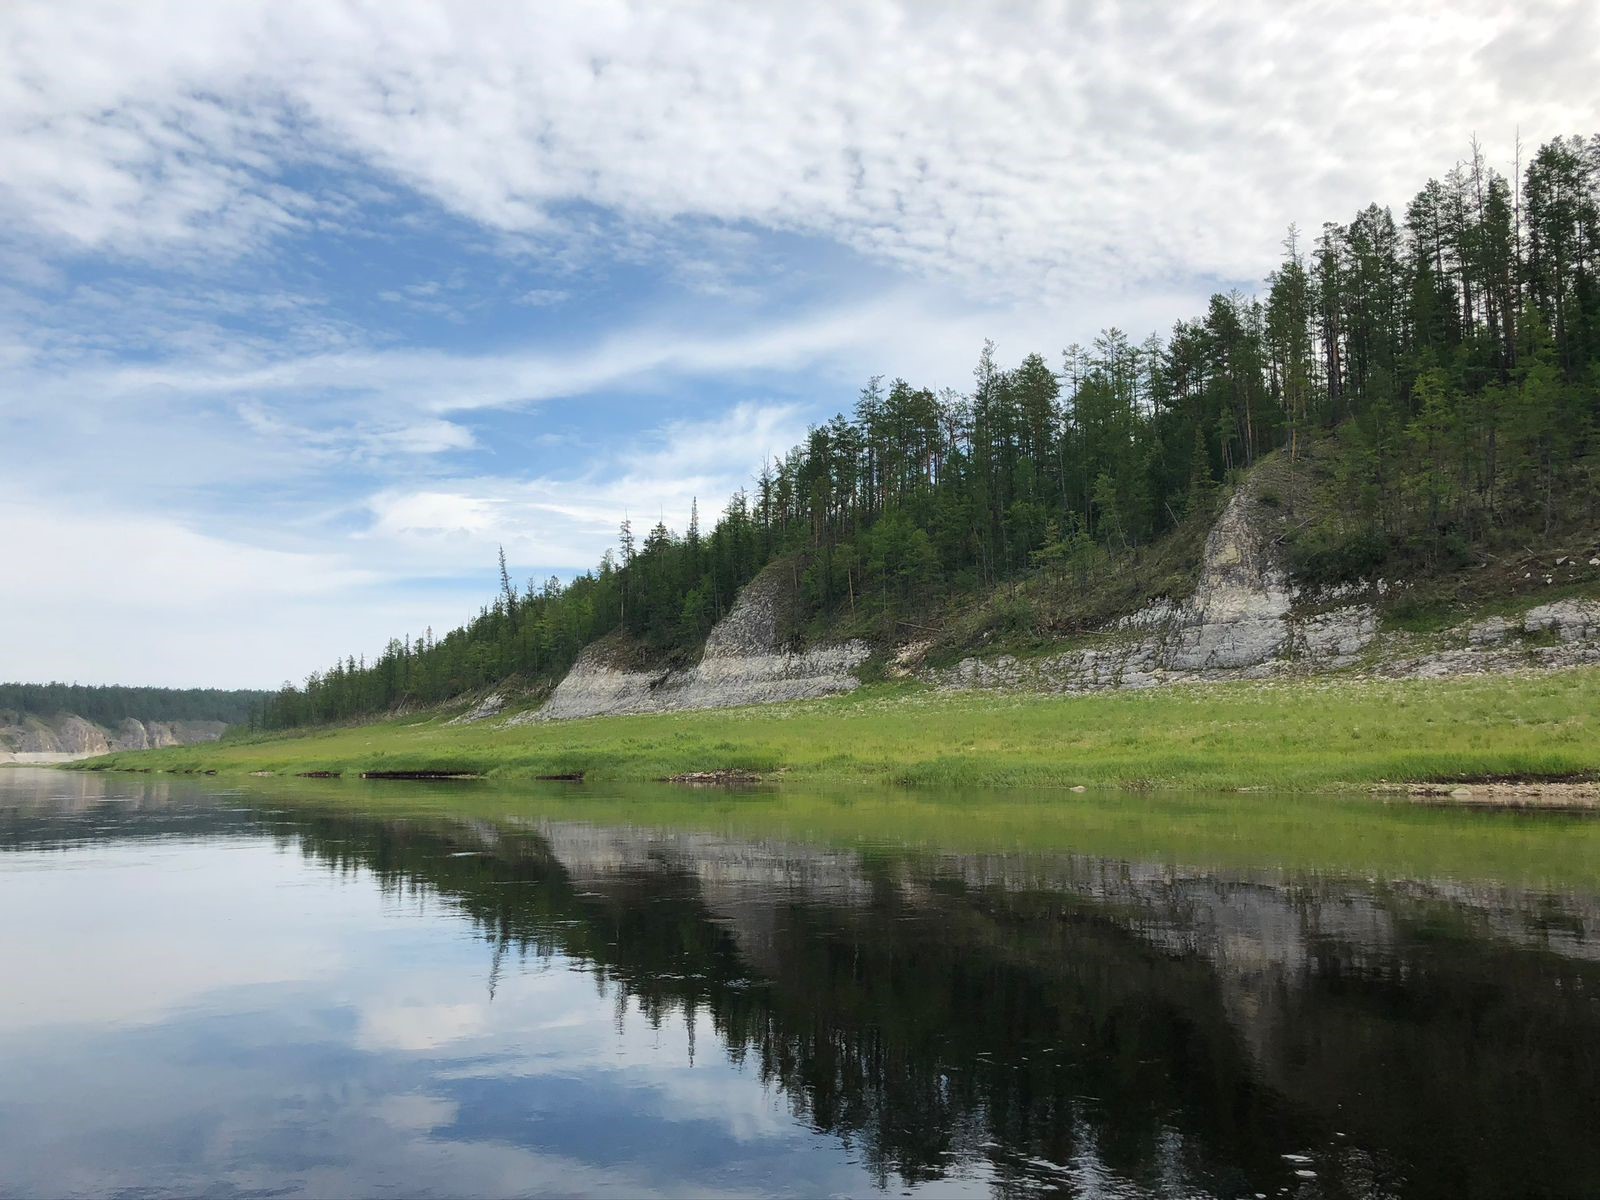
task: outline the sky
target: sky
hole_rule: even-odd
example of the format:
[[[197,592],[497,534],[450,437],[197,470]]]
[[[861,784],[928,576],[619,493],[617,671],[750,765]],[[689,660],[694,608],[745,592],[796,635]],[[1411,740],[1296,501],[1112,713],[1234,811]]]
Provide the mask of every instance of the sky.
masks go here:
[[[0,679],[269,688],[396,637],[457,626],[494,593],[499,545],[519,583],[595,564],[624,519],[682,529],[695,499],[708,522],[736,489],[876,375],[962,389],[987,336],[1004,362],[1060,350],[1114,324],[1138,338],[1201,312],[1212,291],[1259,288],[1291,223],[1312,231],[1375,200],[1396,207],[1466,154],[1475,135],[1495,166],[1552,135],[1593,132],[1600,107],[1600,7],[1591,3],[1003,3],[421,3],[357,0],[6,0],[0,27]]]

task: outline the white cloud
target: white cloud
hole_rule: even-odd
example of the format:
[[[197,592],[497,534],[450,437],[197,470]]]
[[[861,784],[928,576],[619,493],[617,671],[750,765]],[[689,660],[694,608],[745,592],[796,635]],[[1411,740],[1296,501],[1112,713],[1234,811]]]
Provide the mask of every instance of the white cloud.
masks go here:
[[[351,653],[377,651],[388,637],[449,628],[471,615],[492,589],[496,547],[503,544],[517,569],[533,574],[592,566],[627,512],[642,529],[660,517],[681,532],[696,497],[708,527],[730,492],[748,481],[763,459],[799,438],[805,424],[795,405],[746,403],[706,421],[674,422],[622,442],[574,476],[518,479],[442,477],[422,487],[393,485],[366,499],[361,533],[334,537],[320,524],[298,530],[266,527],[258,514],[240,514],[230,534],[205,533],[175,518],[93,504],[73,508],[19,491],[1,495],[0,628],[27,632],[8,643],[0,677],[270,687]],[[417,589],[418,577],[479,580]],[[298,437],[260,423],[257,438]],[[81,460],[59,464],[66,476],[85,467]]]
[[[548,307],[561,304],[570,298],[571,293],[564,289],[539,288],[527,290],[514,299],[516,304],[532,307]]]
[[[277,600],[325,594],[374,581],[371,574],[346,567],[331,555],[256,548],[205,535],[166,518],[100,512],[88,516],[0,496],[0,528],[4,528],[8,569],[0,574],[0,605],[71,603],[75,598],[107,593],[121,605],[165,613],[177,622],[223,605],[246,602],[252,597],[269,596]],[[50,563],[49,570],[33,573],[29,563]]]
[[[590,462],[588,471],[576,477],[542,477],[524,481],[491,477],[437,480],[424,488],[393,487],[376,493],[367,501],[373,519],[364,539],[380,543],[388,560],[428,562],[437,570],[482,568],[502,545],[513,563],[583,569],[596,564],[603,548],[614,543],[622,517],[630,516],[639,534],[661,519],[679,534],[686,530],[692,505],[698,500],[703,526],[708,530],[731,493],[751,480],[764,461],[790,447],[804,433],[804,419],[797,405],[745,402],[709,420],[673,422]]]
[[[451,626],[474,612],[486,587],[465,587],[409,592],[381,562],[367,566],[338,551],[286,551],[201,533],[170,518],[103,510],[64,511],[47,501],[0,497],[0,628],[6,631],[0,678],[77,680],[86,683],[136,682],[175,686],[270,686],[357,651],[375,652],[390,635]]]
[[[345,0],[12,0],[0,8],[0,435],[9,452],[0,510],[0,628],[23,629],[0,674],[182,682],[269,682],[395,634],[468,616],[484,591],[407,591],[406,579],[488,572],[498,542],[530,570],[592,564],[624,515],[681,528],[695,496],[708,524],[733,488],[876,373],[961,387],[985,335],[1011,360],[1118,324],[1137,336],[1198,310],[1211,281],[1261,277],[1288,222],[1343,218],[1371,199],[1401,204],[1427,173],[1446,169],[1474,132],[1504,161],[1517,127],[1529,141],[1593,125],[1600,10],[1584,2],[1135,6],[1046,0],[983,9],[904,2],[730,5],[558,2],[530,7]],[[573,298],[624,298],[632,269],[674,285],[665,301],[567,320]],[[454,330],[437,342],[473,350],[398,345],[373,315]],[[611,445],[569,417],[580,403],[623,397]],[[649,413],[656,398],[681,403],[702,380],[715,397],[688,423]],[[350,250],[302,273],[277,248]],[[355,258],[382,263],[366,297]],[[518,445],[547,452],[539,468],[516,463]],[[499,324],[486,336],[472,324],[489,309]]]
[[[183,848],[100,844],[93,849],[98,865],[115,882],[118,923],[108,925],[106,892],[84,887],[78,872],[11,869],[0,874],[0,897],[7,912],[49,912],[78,931],[78,953],[63,956],[55,932],[33,923],[17,922],[7,928],[7,955],[15,970],[25,963],[29,988],[10,992],[0,1014],[0,1040],[38,1039],[42,1030],[70,1025],[98,1028],[156,1023],[229,989],[296,985],[341,968],[343,959],[331,946],[310,946],[281,927],[257,929],[248,955],[237,954],[236,929],[260,917],[262,892],[279,885],[294,867],[269,845],[213,840],[204,859]]]
[[[1181,274],[1255,278],[1290,218],[1313,223],[1372,198],[1399,201],[1476,133],[1507,155],[1514,128],[1543,137],[1595,117],[1584,83],[1600,72],[1595,6],[1557,0],[1526,4],[1216,4],[1173,9],[1040,1],[985,10],[904,3],[725,6],[567,3],[530,10],[487,5],[156,2],[124,5],[23,0],[0,17],[0,107],[7,207],[42,235],[68,245],[143,253],[191,241],[246,248],[312,215],[317,201],[284,181],[282,167],[329,157],[368,164],[490,228],[537,237],[576,228],[560,208],[575,199],[649,223],[696,217],[817,233],[909,267],[984,281],[1013,295]]]
[[[488,1027],[487,1006],[480,1000],[452,1004],[390,1004],[363,1010],[354,1044],[365,1050],[434,1051],[483,1034]]]

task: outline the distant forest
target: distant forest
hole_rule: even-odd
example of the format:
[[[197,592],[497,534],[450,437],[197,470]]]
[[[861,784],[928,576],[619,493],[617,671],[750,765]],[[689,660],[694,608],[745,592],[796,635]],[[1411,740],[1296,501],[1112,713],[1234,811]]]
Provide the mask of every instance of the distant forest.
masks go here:
[[[761,471],[706,531],[695,514],[686,530],[620,528],[619,548],[566,586],[554,578],[517,589],[501,561],[500,594],[463,629],[393,640],[375,663],[351,658],[273,696],[259,718],[267,728],[347,719],[444,699],[512,677],[555,678],[590,640],[619,629],[664,653],[693,648],[765,563],[795,554],[806,605],[860,622],[921,610],[1027,572],[1059,572],[1064,587],[1161,536],[1191,512],[1210,510],[1214,488],[1270,451],[1297,458],[1314,446],[1337,491],[1329,518],[1299,532],[1288,554],[1302,581],[1359,579],[1396,562],[1439,571],[1466,564],[1472,547],[1500,539],[1536,539],[1600,513],[1600,401],[1600,136],[1553,139],[1505,174],[1487,164],[1480,149],[1422,187],[1400,215],[1375,204],[1309,235],[1291,228],[1262,296],[1213,295],[1205,314],[1137,343],[1115,328],[1051,361],[1035,353],[1006,368],[986,343],[966,394],[873,378],[853,405]]]
[[[144,721],[212,720],[241,725],[255,719],[270,693],[256,690],[176,689],[148,687],[91,686],[53,682],[48,684],[0,683],[0,711],[44,717],[65,713],[74,714],[96,723],[111,726],[129,717]]]

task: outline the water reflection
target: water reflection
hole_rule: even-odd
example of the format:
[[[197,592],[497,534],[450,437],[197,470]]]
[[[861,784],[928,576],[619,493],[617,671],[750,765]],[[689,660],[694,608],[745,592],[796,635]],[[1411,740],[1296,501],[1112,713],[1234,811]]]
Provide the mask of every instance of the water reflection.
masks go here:
[[[1257,864],[1174,859],[1172,846],[1215,838],[1205,809],[1186,827],[1169,806],[1147,856],[1104,854],[1105,829],[1072,816],[1009,849],[956,837],[910,847],[881,835],[881,804],[776,798],[691,804],[680,795],[383,791],[265,781],[248,789],[13,770],[0,774],[0,923],[11,978],[0,1015],[0,1191],[354,1193],[858,1193],[878,1188],[946,1194],[1421,1196],[1599,1195],[1600,888],[1571,873],[1557,886],[1463,852],[1469,871],[1395,874],[1406,837],[1479,837],[1482,814],[1433,814],[1419,836],[1408,815],[1368,809],[1338,817],[1368,872],[1274,861],[1270,842],[1252,847]],[[1491,823],[1509,845],[1561,855],[1594,836],[1590,824]]]

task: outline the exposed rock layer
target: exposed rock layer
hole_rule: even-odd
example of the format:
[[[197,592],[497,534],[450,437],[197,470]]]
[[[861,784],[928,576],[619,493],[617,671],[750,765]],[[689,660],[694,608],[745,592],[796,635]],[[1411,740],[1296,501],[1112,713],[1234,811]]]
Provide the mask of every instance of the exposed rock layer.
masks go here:
[[[1532,667],[1562,667],[1600,661],[1600,601],[1572,599],[1536,606],[1518,618],[1496,617],[1450,632],[1432,644],[1417,645],[1403,636],[1383,639],[1372,602],[1347,603],[1363,593],[1369,598],[1386,590],[1386,583],[1314,593],[1295,590],[1254,514],[1259,506],[1247,484],[1231,498],[1207,539],[1196,593],[1184,602],[1158,601],[1086,639],[1087,645],[1024,661],[1008,655],[965,659],[953,668],[921,672],[928,681],[949,688],[1018,688],[1063,692],[1149,687],[1167,683],[1248,678],[1339,669],[1365,662],[1374,673],[1392,677],[1432,677]]]
[[[852,641],[797,650],[783,646],[778,623],[786,588],[782,569],[767,569],[742,590],[732,610],[709,634],[700,662],[688,668],[647,671],[617,665],[617,643],[604,639],[587,647],[545,705],[528,719],[544,720],[729,707],[816,698],[851,691],[859,682],[854,672],[870,651],[864,642]]]
[[[145,722],[128,717],[110,729],[69,713],[46,717],[0,713],[0,764],[64,762],[117,751],[142,750],[216,740],[228,726],[220,721]]]
[[[1186,599],[1156,601],[1052,654],[1022,660],[1010,655],[968,658],[947,669],[917,668],[928,643],[905,647],[894,657],[896,672],[952,689],[1010,688],[1059,692],[1085,692],[1207,680],[1248,679],[1355,667],[1384,677],[1430,677],[1600,662],[1600,601],[1577,598],[1539,604],[1522,613],[1487,618],[1426,639],[1381,632],[1374,602],[1390,586],[1383,581],[1311,592],[1294,588],[1261,518],[1265,511],[1249,481],[1232,496],[1207,537],[1196,591]],[[727,707],[804,699],[847,692],[859,684],[855,673],[870,649],[858,641],[795,650],[784,647],[778,618],[787,595],[784,568],[769,568],[742,592],[732,612],[712,630],[700,662],[689,668],[644,670],[628,664],[621,643],[606,638],[588,647],[542,709],[522,721]]]

